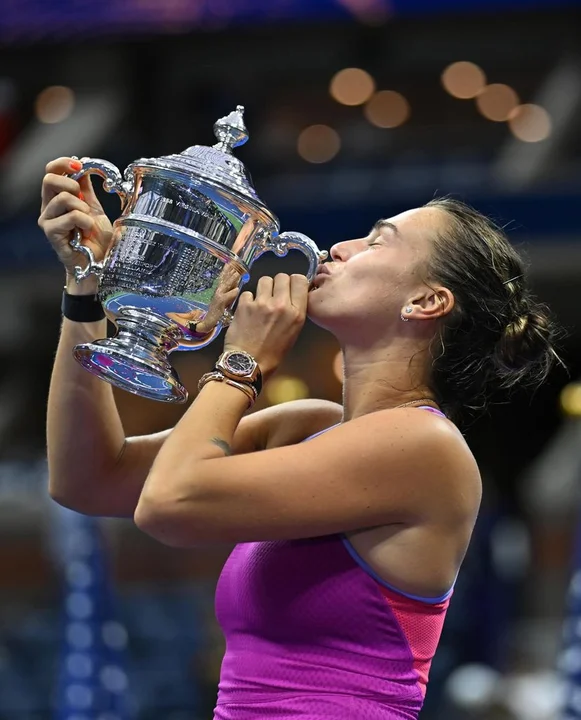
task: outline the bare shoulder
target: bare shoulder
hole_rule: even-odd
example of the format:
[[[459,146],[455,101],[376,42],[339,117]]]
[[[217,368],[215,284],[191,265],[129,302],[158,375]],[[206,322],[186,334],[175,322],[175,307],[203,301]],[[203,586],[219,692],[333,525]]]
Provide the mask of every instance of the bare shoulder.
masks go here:
[[[380,463],[384,457],[398,477],[412,479],[416,491],[421,494],[423,490],[430,499],[431,507],[428,508],[431,516],[435,507],[441,505],[446,514],[456,514],[463,517],[476,511],[480,504],[482,489],[481,478],[477,462],[462,433],[450,420],[418,408],[409,407],[378,411],[353,420],[326,434],[329,441],[334,439],[336,443],[373,458]]]
[[[337,462],[343,469],[353,466],[364,470],[370,483],[375,482],[376,502],[380,502],[383,489],[389,487],[389,505],[392,501],[393,482],[399,483],[398,494],[408,499],[407,506],[411,512],[406,520],[415,525],[438,517],[466,517],[479,507],[481,496],[481,480],[477,463],[465,439],[458,428],[449,420],[419,408],[408,407],[379,410],[350,420],[339,425],[308,443],[316,455],[320,466],[331,467]],[[427,516],[422,516],[425,509]]]

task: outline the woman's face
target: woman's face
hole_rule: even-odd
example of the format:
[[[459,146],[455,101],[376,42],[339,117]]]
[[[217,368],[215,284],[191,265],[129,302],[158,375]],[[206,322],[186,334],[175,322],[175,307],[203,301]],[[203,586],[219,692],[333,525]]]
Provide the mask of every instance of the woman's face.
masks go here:
[[[318,325],[332,332],[341,339],[356,331],[359,335],[384,336],[393,324],[401,323],[400,314],[405,306],[419,296],[429,290],[423,281],[422,272],[429,257],[434,236],[446,226],[446,215],[441,209],[430,207],[423,207],[407,211],[387,220],[379,220],[366,237],[337,243],[331,249],[331,260],[322,267],[328,272],[318,274],[309,293],[308,316]]]

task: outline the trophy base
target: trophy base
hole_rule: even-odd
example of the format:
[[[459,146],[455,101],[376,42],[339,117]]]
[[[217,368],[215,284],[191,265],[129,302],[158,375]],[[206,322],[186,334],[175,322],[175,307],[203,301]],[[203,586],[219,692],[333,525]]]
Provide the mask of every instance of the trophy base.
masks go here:
[[[176,372],[169,362],[168,355],[177,344],[166,320],[146,310],[134,308],[124,308],[122,317],[117,318],[119,331],[116,337],[80,344],[74,347],[73,356],[85,369],[102,379],[119,388],[142,397],[163,402],[184,403],[188,398],[187,390],[181,383]]]
[[[183,403],[187,401],[188,395],[187,391],[180,381],[175,370],[168,364],[168,368],[158,368],[144,362],[134,356],[128,356],[122,349],[110,346],[111,341],[104,340],[99,342],[76,345],[72,354],[78,362],[87,370],[100,378],[121,389],[148,399],[172,403]]]

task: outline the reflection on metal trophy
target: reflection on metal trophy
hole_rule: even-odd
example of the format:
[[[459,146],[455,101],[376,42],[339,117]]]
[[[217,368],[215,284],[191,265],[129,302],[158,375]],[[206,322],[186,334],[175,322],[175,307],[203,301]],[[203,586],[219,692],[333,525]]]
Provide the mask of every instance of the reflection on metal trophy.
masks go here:
[[[246,142],[248,135],[242,118],[243,108],[239,105],[236,111],[214,123],[214,132],[219,142],[212,147],[192,146],[180,154],[151,159],[140,159],[129,165],[123,176],[115,166],[105,160],[81,158],[83,168],[71,176],[75,179],[92,172],[104,178],[104,190],[118,194],[122,202],[122,214],[114,223],[113,242],[104,262],[96,263],[90,250],[81,244],[81,235],[78,231],[70,244],[88,257],[88,265],[75,268],[77,281],[93,273],[99,277],[99,296],[108,318],[118,328],[115,337],[78,345],[74,349],[74,357],[89,371],[118,387],[144,397],[167,402],[184,402],[188,395],[167,358],[172,351],[198,349],[210,343],[231,320],[231,310],[255,260],[268,250],[282,257],[291,249],[301,250],[309,259],[308,279],[312,280],[318,264],[328,254],[319,250],[314,242],[300,233],[279,233],[279,222],[257,196],[245,167],[232,153],[232,149]]]

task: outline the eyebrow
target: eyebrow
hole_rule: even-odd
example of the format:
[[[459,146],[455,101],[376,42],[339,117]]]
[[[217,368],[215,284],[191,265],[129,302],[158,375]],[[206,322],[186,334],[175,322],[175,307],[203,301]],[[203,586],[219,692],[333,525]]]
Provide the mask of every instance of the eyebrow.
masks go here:
[[[390,229],[398,236],[400,235],[399,230],[395,224],[385,219],[379,219],[374,225],[371,232],[376,232],[384,228]]]

